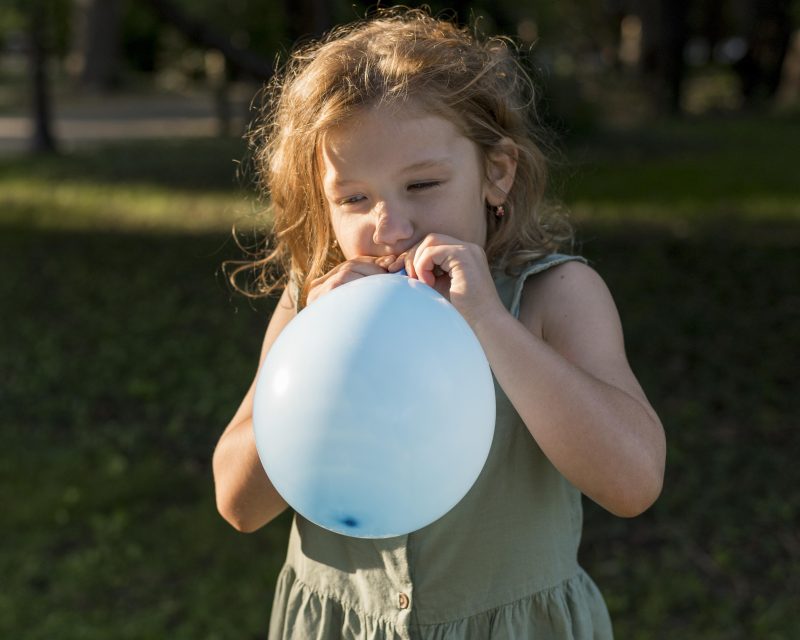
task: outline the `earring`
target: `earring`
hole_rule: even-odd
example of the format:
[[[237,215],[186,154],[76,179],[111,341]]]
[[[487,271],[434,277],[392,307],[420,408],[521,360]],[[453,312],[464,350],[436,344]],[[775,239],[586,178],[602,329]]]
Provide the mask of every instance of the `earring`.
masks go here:
[[[505,208],[503,204],[499,204],[501,205],[497,205],[494,209],[494,214],[497,219],[498,219],[502,218],[505,214]]]

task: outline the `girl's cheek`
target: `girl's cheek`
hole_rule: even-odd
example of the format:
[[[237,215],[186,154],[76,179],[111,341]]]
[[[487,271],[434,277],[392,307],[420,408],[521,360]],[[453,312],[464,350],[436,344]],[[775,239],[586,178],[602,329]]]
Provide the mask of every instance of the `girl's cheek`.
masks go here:
[[[367,223],[363,223],[358,233],[359,243],[359,249],[363,251],[368,255],[372,255],[371,250],[373,246],[372,240],[374,235],[374,229]]]

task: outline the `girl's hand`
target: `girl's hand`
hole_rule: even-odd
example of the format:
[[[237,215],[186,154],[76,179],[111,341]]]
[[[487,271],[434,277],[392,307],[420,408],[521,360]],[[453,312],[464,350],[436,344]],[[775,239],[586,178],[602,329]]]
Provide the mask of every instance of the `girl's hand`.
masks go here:
[[[347,283],[367,276],[387,273],[387,267],[397,259],[394,255],[379,257],[361,256],[346,261],[338,265],[319,278],[312,281],[306,304],[310,305],[316,299],[335,288]]]
[[[405,267],[408,276],[422,281],[436,290],[454,305],[471,326],[475,330],[480,319],[505,310],[496,289],[483,248],[475,244],[463,242],[455,238],[440,234],[429,234],[421,242],[410,249],[388,265],[388,272],[395,272]]]

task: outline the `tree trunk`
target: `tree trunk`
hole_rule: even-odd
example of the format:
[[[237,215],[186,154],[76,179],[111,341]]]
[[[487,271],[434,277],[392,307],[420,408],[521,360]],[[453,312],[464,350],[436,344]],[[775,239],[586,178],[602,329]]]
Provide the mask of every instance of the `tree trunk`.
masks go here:
[[[768,101],[774,97],[780,84],[781,72],[791,39],[792,25],[790,18],[790,0],[751,0],[750,9],[753,16],[752,27],[748,40],[748,49],[746,54],[737,64],[735,68],[741,79],[743,96],[748,106],[754,106],[761,102]]]
[[[706,7],[706,12],[704,18],[704,34],[708,39],[709,49],[713,52],[715,48],[722,39],[725,30],[724,7],[722,2],[709,2]]]
[[[675,114],[680,113],[686,67],[684,56],[684,51],[688,37],[687,21],[689,6],[689,0],[661,0],[664,35],[664,39],[662,47],[662,60],[661,64],[663,76],[667,92],[666,99],[666,105],[670,113]]]
[[[642,0],[638,4],[643,27],[642,72],[654,79],[652,86],[656,96],[656,101],[662,108],[672,113],[680,112],[684,78],[686,69],[683,54],[688,36],[687,22],[689,5],[689,0]]]
[[[232,117],[229,90],[230,89],[228,68],[224,57],[218,50],[209,50],[205,56],[205,73],[213,95],[214,110],[216,115],[218,136],[226,137],[232,134]]]
[[[47,64],[48,60],[47,21],[48,16],[46,2],[39,0],[32,0],[28,6],[29,52],[29,67],[32,95],[33,137],[31,141],[31,150],[36,153],[54,153],[57,149],[51,126],[51,107]]]
[[[77,65],[80,70],[80,81],[83,86],[103,92],[112,91],[119,84],[119,51],[122,5],[121,0],[75,0],[75,10],[73,14],[75,21],[75,40],[73,46],[73,54],[77,59]]]

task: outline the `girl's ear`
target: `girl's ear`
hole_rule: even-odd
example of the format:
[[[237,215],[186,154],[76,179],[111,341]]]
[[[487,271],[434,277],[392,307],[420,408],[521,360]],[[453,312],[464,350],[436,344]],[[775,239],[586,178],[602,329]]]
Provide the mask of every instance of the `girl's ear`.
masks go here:
[[[505,203],[514,181],[517,166],[518,154],[517,147],[510,138],[504,136],[486,156],[486,182],[484,188],[484,200],[494,207]]]

